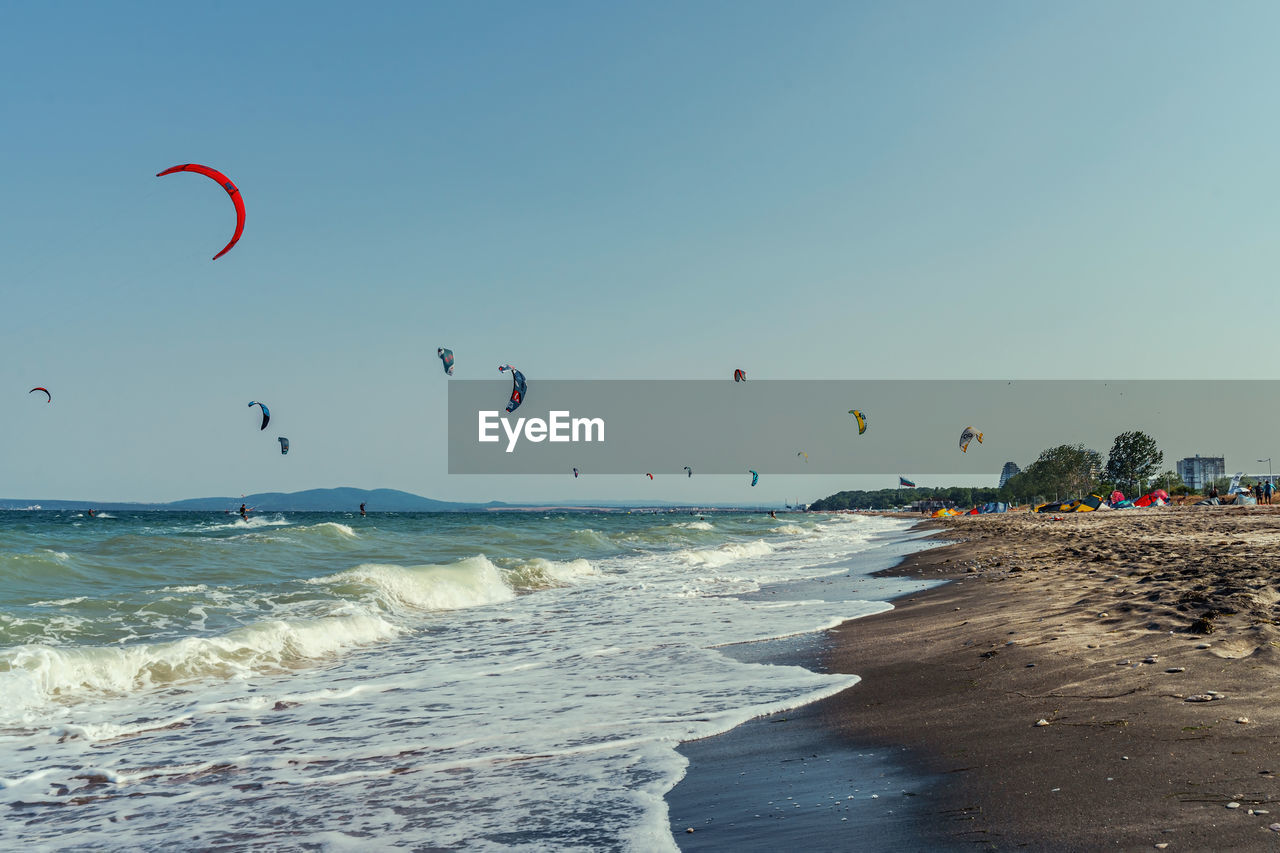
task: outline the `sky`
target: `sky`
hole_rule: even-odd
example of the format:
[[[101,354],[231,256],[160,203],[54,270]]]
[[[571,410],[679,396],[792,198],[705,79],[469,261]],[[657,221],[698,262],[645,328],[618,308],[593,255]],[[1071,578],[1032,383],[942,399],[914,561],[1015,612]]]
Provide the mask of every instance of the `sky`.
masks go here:
[[[535,392],[537,379],[717,379],[742,366],[752,379],[1276,379],[1274,349],[1257,343],[1274,323],[1280,112],[1274,109],[1280,7],[1269,3],[735,2],[382,3],[30,4],[7,7],[0,42],[6,204],[0,210],[0,497],[154,501],[335,486],[399,488],[443,500],[578,501],[609,499],[772,502],[818,498],[842,488],[892,486],[884,477],[778,476],[750,489],[733,477],[637,484],[626,478],[452,476],[447,473],[446,384],[435,347],[455,350],[458,378],[496,378],[498,364],[518,364]],[[248,213],[242,241],[215,262],[235,223],[226,193],[203,176],[154,174],[186,161],[220,168],[240,187]],[[1165,447],[1166,461],[1225,445],[1216,434],[1199,446]],[[273,424],[261,434],[248,400],[268,401]],[[280,457],[276,435],[290,436],[291,454]],[[1005,458],[989,447],[994,479]],[[26,389],[48,386],[53,404]]]

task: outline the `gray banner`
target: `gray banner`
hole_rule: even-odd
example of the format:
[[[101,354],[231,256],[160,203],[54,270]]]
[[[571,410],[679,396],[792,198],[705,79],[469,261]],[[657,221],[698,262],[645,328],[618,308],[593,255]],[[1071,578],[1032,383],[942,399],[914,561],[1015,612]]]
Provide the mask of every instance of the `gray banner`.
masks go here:
[[[1266,456],[1280,402],[1275,381],[1014,380],[952,381],[917,380],[757,381],[530,380],[524,402],[512,415],[504,411],[512,388],[509,380],[450,380],[448,418],[449,472],[453,474],[559,474],[576,467],[584,474],[681,475],[687,465],[697,474],[741,474],[751,468],[762,474],[992,474],[1010,460],[1025,466],[1050,446],[1081,443],[1106,455],[1116,434],[1141,429],[1157,439],[1170,469],[1180,455]],[[984,435],[961,453],[958,440],[967,426]],[[861,410],[868,423],[863,435],[849,409]]]

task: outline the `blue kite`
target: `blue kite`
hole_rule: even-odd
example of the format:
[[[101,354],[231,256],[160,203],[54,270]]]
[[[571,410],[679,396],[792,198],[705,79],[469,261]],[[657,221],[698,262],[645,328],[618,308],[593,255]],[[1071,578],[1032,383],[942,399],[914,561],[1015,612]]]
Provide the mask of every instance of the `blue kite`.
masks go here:
[[[512,374],[513,385],[510,399],[505,409],[506,412],[511,413],[515,411],[523,402],[527,386],[526,380],[523,374],[511,364],[498,367],[500,372],[510,370]]]
[[[260,402],[254,401],[250,401],[247,406],[250,407],[257,405],[261,408],[262,418],[260,430],[264,430],[266,429],[270,419],[270,414],[267,406]]]

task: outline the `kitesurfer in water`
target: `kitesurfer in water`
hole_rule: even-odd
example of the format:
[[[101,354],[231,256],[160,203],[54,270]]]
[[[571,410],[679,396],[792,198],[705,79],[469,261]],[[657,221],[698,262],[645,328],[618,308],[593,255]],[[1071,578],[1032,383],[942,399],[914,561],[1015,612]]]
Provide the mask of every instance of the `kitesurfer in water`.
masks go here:
[[[366,517],[367,513],[366,512],[366,505],[363,501],[360,505],[360,513],[361,517]]]
[[[246,506],[243,502],[239,510],[240,516],[247,521],[247,510]]]

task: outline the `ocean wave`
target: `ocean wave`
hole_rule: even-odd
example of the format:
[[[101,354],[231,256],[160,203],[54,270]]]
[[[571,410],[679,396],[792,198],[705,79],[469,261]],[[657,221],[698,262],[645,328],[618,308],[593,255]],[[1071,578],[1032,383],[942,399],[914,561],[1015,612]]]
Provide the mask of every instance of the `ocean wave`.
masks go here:
[[[812,532],[803,527],[792,524],[785,524],[770,529],[770,532],[788,535],[802,535]]]
[[[689,565],[719,567],[746,558],[763,556],[772,553],[775,549],[762,539],[751,542],[741,542],[727,543],[711,549],[688,549],[678,552],[677,557]]]
[[[52,647],[45,645],[26,645],[0,650],[0,693],[6,697],[5,707],[0,708],[0,722],[22,722],[24,711],[55,700],[73,699],[85,695],[117,695],[203,678],[245,678],[328,656],[344,649],[388,639],[403,630],[374,614],[350,614],[323,618],[265,621],[238,628],[219,636],[185,638],[167,642],[104,647]]]
[[[584,546],[589,550],[616,551],[619,546],[609,535],[594,529],[586,528],[573,531],[566,539],[575,546]]]
[[[208,531],[215,530],[250,530],[271,527],[285,526],[291,523],[280,513],[271,518],[259,516],[253,516],[246,519],[237,517],[234,521],[210,524],[201,529]]]
[[[516,588],[529,590],[568,585],[580,578],[598,573],[593,565],[586,559],[578,559],[567,561],[554,561],[541,558],[535,558],[522,562],[508,572],[507,579]]]
[[[310,579],[308,583],[329,585],[340,597],[371,598],[386,610],[397,611],[406,607],[421,610],[455,610],[509,601],[515,597],[515,591],[504,579],[501,571],[483,555],[475,555],[447,565],[427,564],[409,567],[390,564],[363,564],[353,569],[325,577]]]

